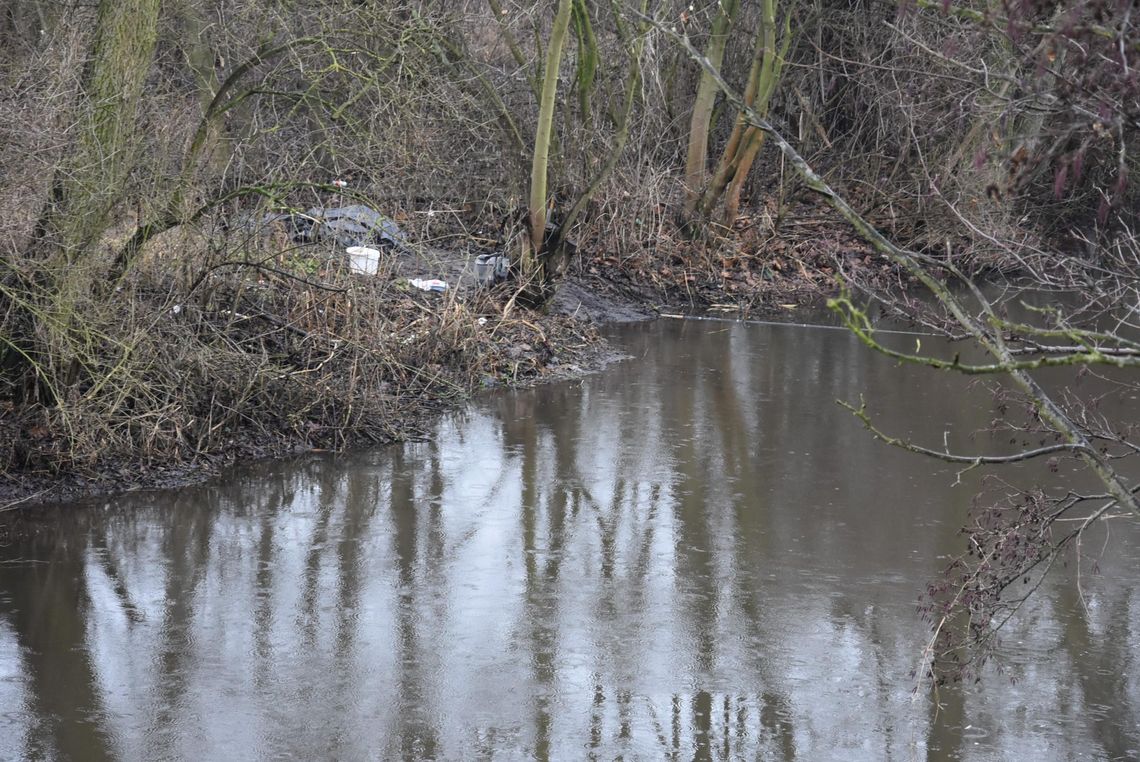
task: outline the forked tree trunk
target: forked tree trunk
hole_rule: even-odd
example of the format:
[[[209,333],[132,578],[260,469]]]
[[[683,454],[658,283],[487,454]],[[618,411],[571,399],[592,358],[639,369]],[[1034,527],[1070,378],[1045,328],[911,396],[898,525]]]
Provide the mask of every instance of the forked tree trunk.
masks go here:
[[[718,90],[715,81],[706,71],[702,71],[691,115],[685,175],[686,198],[684,208],[684,217],[691,218],[697,207],[707,173],[708,146],[711,117]],[[722,0],[718,5],[718,12],[713,21],[706,53],[706,57],[711,67],[719,71],[722,64],[733,20],[739,7],[739,0]]]
[[[701,217],[709,218],[723,198],[725,223],[731,225],[738,213],[741,192],[752,165],[764,142],[764,133],[748,123],[742,112],[738,117],[732,134],[718,164],[717,170],[700,200],[699,211]],[[783,64],[791,38],[790,27],[790,13],[785,14],[783,37],[777,49],[777,0],[761,0],[761,23],[748,82],[744,94],[745,104],[763,116],[767,116],[771,99],[780,78]]]

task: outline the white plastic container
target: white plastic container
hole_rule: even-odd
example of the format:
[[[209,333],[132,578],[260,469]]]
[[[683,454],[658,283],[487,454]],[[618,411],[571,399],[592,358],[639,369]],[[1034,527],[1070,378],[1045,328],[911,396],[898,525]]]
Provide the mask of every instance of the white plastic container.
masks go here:
[[[370,275],[374,275],[377,273],[380,254],[380,251],[375,249],[366,247],[355,246],[346,248],[349,258],[350,270],[355,273]]]

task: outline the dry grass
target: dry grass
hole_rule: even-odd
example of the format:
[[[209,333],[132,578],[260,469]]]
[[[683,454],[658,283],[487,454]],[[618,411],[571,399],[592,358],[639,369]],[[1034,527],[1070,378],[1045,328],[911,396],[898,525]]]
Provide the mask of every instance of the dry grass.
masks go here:
[[[57,325],[56,348],[33,357],[27,373],[9,378],[0,390],[0,474],[14,485],[45,479],[123,480],[122,467],[130,467],[129,480],[146,481],[145,471],[195,462],[209,463],[255,454],[310,448],[340,449],[354,444],[391,441],[418,429],[424,412],[460,401],[484,386],[528,383],[559,370],[561,364],[579,360],[599,341],[591,329],[563,319],[539,319],[502,309],[510,293],[428,294],[412,289],[388,267],[375,276],[352,275],[335,257],[326,262],[314,246],[227,266],[219,264],[192,285],[173,279],[165,259],[157,256],[102,305],[71,303],[82,323],[47,314],[52,300],[25,294],[28,309],[39,311],[41,324]]]

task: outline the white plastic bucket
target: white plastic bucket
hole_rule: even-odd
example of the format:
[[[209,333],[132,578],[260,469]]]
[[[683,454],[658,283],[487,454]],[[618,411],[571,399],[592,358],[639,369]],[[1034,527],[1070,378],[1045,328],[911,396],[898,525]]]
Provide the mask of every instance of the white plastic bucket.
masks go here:
[[[374,275],[377,273],[380,254],[378,250],[366,247],[355,246],[346,248],[349,258],[349,264],[352,272],[369,275]]]

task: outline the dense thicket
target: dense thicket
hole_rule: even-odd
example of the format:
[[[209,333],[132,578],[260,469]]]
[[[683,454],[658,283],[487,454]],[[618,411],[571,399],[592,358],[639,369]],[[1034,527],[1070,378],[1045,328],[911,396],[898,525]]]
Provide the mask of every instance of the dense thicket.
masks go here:
[[[6,256],[23,255],[55,183],[79,182],[78,172],[130,170],[126,186],[101,182],[116,212],[89,225],[125,231],[138,224],[193,220],[199,227],[256,199],[234,195],[248,188],[273,203],[304,203],[314,195],[311,186],[342,177],[394,214],[427,205],[511,209],[526,202],[542,71],[554,5],[487,2],[315,2],[282,7],[275,3],[182,1],[161,6],[8,0],[4,7],[3,158]],[[908,241],[980,255],[987,234],[1031,234],[1064,250],[1074,237],[1098,241],[1132,222],[1137,100],[1136,43],[1125,3],[1013,2],[960,6],[923,2],[773,2],[645,6],[658,24],[688,34],[702,49],[714,24],[724,19],[724,74],[729,83],[744,91],[753,63],[766,53],[782,64],[766,110],[806,157]],[[638,55],[639,75],[624,155],[586,216],[615,248],[634,244],[626,221],[676,205],[701,71],[658,27],[642,24],[637,3],[577,2],[558,89],[548,194],[557,216],[595,179],[620,128],[632,54]],[[145,63],[145,87],[136,91],[122,59],[113,92],[102,85],[99,30],[114,24],[111,8],[131,19],[131,34],[111,56],[137,54]],[[736,114],[714,90],[705,165],[710,174],[735,125]],[[112,111],[130,130],[129,150],[91,144],[92,125]],[[751,177],[745,196],[756,204],[779,184],[780,170],[773,152]],[[150,15],[156,24],[154,46],[140,37]],[[971,231],[949,205],[979,228]]]

